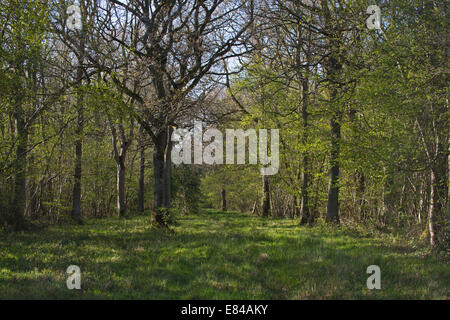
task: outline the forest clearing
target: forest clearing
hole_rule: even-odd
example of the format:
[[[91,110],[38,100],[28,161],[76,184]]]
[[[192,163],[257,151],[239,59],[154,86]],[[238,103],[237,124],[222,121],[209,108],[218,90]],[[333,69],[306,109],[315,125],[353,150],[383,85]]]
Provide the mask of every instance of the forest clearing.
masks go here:
[[[329,227],[323,224],[313,227],[300,227],[294,220],[278,219],[262,220],[258,217],[232,212],[206,210],[196,215],[183,217],[172,232],[149,228],[149,216],[141,216],[125,219],[90,220],[84,226],[58,227],[41,232],[0,237],[2,252],[0,256],[0,299],[182,299],[417,299],[448,299],[450,280],[446,257],[434,257],[423,247],[416,248],[400,237],[378,237],[354,226]],[[66,267],[73,264],[81,266],[81,290],[66,290]],[[381,290],[369,290],[366,285],[367,276],[366,267],[375,264],[381,267]]]

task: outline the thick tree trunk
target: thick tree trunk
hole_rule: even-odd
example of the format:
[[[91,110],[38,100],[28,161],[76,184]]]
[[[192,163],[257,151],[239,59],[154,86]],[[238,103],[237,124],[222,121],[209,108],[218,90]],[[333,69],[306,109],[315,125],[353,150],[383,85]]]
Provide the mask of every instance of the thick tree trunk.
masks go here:
[[[14,191],[12,206],[11,211],[11,215],[9,218],[9,224],[17,231],[23,230],[25,227],[25,216],[24,218],[25,210],[26,186],[26,157],[28,134],[25,127],[25,123],[22,106],[17,106],[14,114],[16,125],[17,147],[16,151],[15,168]]]
[[[340,123],[342,116],[338,100],[338,86],[340,75],[342,69],[341,56],[343,51],[345,50],[339,40],[342,35],[341,31],[336,29],[335,18],[329,7],[328,1],[324,0],[321,3],[324,14],[326,30],[327,28],[331,34],[327,37],[327,45],[329,52],[329,56],[326,65],[326,74],[329,81],[331,116],[331,142],[330,163],[329,184],[326,221],[339,223],[339,173],[340,169],[339,162],[340,149],[341,127]]]
[[[171,127],[165,129],[156,134],[155,145],[155,151],[153,156],[154,182],[154,207],[155,209],[154,222],[161,226],[167,226],[166,217],[167,212],[170,208],[171,204],[171,194],[170,190],[171,186],[171,152],[172,144],[170,138],[172,131]]]
[[[269,178],[263,174],[262,179],[262,189],[263,193],[262,204],[262,216],[267,218],[270,214],[271,209],[270,202],[270,191]]]
[[[126,161],[127,152],[132,142],[133,132],[133,127],[130,128],[130,134],[128,139],[126,138],[124,129],[121,120],[118,125],[119,131],[119,136],[116,129],[115,124],[109,119],[112,136],[112,142],[113,146],[114,158],[116,162],[117,170],[117,177],[116,181],[117,187],[116,189],[117,193],[117,211],[119,216],[124,216],[126,213],[126,204],[125,183]],[[118,140],[120,140],[120,145],[118,148]]]
[[[145,183],[145,148],[143,136],[143,130],[141,126],[140,132],[141,136],[140,143],[140,156],[139,177],[139,181],[138,202],[138,211],[142,213],[143,213],[145,208],[144,209]]]

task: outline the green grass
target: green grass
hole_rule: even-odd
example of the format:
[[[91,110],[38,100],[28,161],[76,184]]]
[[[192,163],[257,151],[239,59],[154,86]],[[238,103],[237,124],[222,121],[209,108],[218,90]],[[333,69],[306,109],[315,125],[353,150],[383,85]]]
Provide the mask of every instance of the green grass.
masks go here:
[[[375,237],[364,231],[347,227],[328,227],[322,224],[315,227],[298,227],[297,221],[259,218],[237,213],[222,213],[209,210],[197,215],[182,217],[172,233],[151,228],[149,216],[121,219],[89,220],[85,226],[53,227],[34,233],[0,233],[0,299],[257,299],[448,299],[450,284],[448,259],[436,257],[414,248],[405,241],[391,237]],[[67,290],[65,269],[72,264],[81,266],[81,290]],[[381,267],[381,290],[368,290],[366,268],[373,264]]]

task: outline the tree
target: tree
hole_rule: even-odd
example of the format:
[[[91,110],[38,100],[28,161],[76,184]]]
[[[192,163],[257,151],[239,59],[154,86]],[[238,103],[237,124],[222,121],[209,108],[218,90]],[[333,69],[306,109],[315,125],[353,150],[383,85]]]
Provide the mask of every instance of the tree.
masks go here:
[[[104,10],[106,16],[109,16],[108,27],[102,30],[104,37],[119,44],[122,50],[130,52],[134,66],[147,66],[144,70],[138,67],[148,81],[140,86],[146,89],[150,96],[145,96],[139,92],[142,88],[135,91],[122,79],[111,72],[112,79],[121,90],[135,99],[140,105],[134,115],[144,129],[151,137],[155,147],[153,158],[154,178],[154,202],[155,212],[154,221],[160,225],[165,225],[164,214],[171,205],[170,183],[171,171],[171,151],[172,147],[171,136],[175,124],[183,115],[195,113],[195,102],[205,95],[198,90],[204,79],[222,73],[217,68],[220,62],[241,55],[245,50],[245,43],[248,28],[252,22],[253,2],[229,1],[217,0],[209,2],[197,1],[135,1],[131,3],[124,3],[117,0],[109,0]],[[117,17],[111,20],[109,12],[117,12]],[[129,36],[121,37],[128,32]]]
[[[14,121],[14,143],[11,149],[15,156],[13,162],[6,165],[13,167],[14,177],[13,200],[7,218],[7,223],[16,230],[22,230],[26,228],[25,222],[27,157],[29,135],[33,123],[45,106],[45,102],[38,98],[38,90],[42,89],[42,73],[45,63],[45,47],[42,43],[46,35],[45,27],[47,22],[47,8],[45,3],[36,3],[32,1],[11,1],[2,2],[0,21],[2,28],[0,35],[2,42],[0,53],[0,66],[4,74],[1,83],[2,87],[0,92],[2,100],[6,109],[11,114]]]
[[[363,129],[360,134],[369,141],[372,147],[370,154],[382,164],[388,182],[385,186],[394,203],[396,196],[394,178],[405,174],[415,190],[428,186],[428,196],[424,191],[417,195],[421,204],[417,207],[428,215],[428,227],[430,238],[430,243],[433,248],[440,248],[448,244],[446,233],[448,229],[448,204],[449,110],[447,93],[448,79],[446,51],[440,43],[445,39],[446,11],[446,3],[442,1],[417,1],[406,4],[400,1],[390,1],[385,9],[386,22],[387,28],[383,34],[369,42],[370,50],[366,58],[367,64],[377,67],[369,67],[362,81],[361,90],[358,95],[359,103],[365,103],[366,107],[377,106],[377,118],[366,116],[371,112],[360,105],[361,113],[364,117]],[[377,137],[371,132],[378,127]],[[420,20],[416,19],[419,11],[421,16]],[[415,183],[420,183],[421,187],[416,188]],[[428,205],[427,211],[423,203]]]

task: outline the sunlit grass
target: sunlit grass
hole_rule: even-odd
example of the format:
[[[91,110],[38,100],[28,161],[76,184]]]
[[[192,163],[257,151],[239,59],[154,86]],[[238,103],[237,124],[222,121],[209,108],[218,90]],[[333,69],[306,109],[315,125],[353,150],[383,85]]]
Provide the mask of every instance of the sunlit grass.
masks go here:
[[[150,228],[150,217],[143,216],[126,219],[90,220],[85,226],[55,227],[36,233],[1,233],[0,238],[0,299],[20,298],[56,299],[268,299],[447,299],[450,286],[450,274],[448,260],[430,255],[423,250],[413,249],[404,241],[387,237],[376,237],[362,230],[343,227],[330,227],[320,224],[315,227],[301,227],[294,220],[264,219],[236,213],[222,213],[209,210],[197,215],[181,217],[173,233]],[[81,290],[67,290],[65,269],[72,264],[80,266],[82,273]],[[381,267],[381,290],[368,290],[366,268],[374,264]]]

